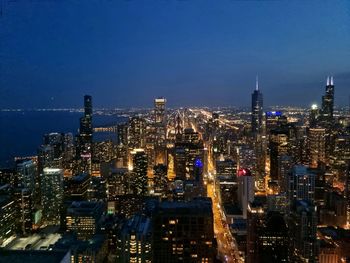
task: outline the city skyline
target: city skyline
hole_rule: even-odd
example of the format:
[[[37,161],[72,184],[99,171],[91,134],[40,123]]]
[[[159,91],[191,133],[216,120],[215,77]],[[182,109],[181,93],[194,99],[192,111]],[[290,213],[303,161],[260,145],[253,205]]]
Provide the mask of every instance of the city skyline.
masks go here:
[[[4,1],[0,18],[1,52],[1,70],[0,83],[1,91],[0,108],[51,108],[76,107],[80,105],[79,97],[87,93],[96,98],[95,106],[128,108],[135,106],[148,107],[153,97],[163,96],[168,99],[170,107],[187,106],[248,106],[250,102],[249,93],[254,89],[255,75],[259,75],[261,91],[265,94],[264,105],[288,105],[309,106],[316,102],[320,106],[319,96],[323,94],[327,75],[334,75],[336,90],[335,105],[348,105],[350,80],[348,47],[350,46],[349,3],[345,1],[331,1],[299,3],[295,2],[247,1],[227,1],[220,5],[216,5],[209,1],[142,2],[138,1],[102,1],[82,4],[70,1],[59,2],[51,1],[46,2]]]
[[[350,1],[342,0],[277,1],[265,0],[89,0],[0,0],[0,262],[59,263],[350,263]]]

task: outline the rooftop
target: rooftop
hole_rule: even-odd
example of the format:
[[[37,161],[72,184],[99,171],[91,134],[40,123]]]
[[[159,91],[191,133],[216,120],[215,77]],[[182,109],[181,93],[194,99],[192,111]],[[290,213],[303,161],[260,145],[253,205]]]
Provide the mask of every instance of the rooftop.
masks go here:
[[[30,263],[47,263],[48,261],[48,257],[50,263],[54,263],[69,262],[70,256],[69,251],[42,251],[38,250],[34,251],[26,250],[2,250],[0,254],[0,262],[23,263],[23,262]]]
[[[172,202],[166,201],[159,203],[159,210],[161,213],[170,214],[187,214],[185,215],[202,214],[211,215],[212,213],[212,202],[210,198],[195,198],[195,199],[189,202]]]
[[[65,235],[55,244],[54,249],[58,250],[71,249],[75,251],[92,251],[96,252],[100,250],[100,249],[106,241],[106,237],[103,235],[95,234],[91,239],[87,240],[79,240],[73,235],[68,234],[66,235]]]
[[[74,201],[67,210],[67,214],[70,215],[98,215],[102,214],[103,206],[104,205],[100,202],[79,201],[78,201]]]

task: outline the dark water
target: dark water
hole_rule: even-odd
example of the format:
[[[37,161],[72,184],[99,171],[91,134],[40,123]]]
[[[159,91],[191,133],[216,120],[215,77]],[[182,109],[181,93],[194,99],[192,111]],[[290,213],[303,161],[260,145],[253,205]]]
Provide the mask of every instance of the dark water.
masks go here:
[[[80,113],[45,111],[2,112],[0,110],[0,167],[11,165],[15,156],[28,156],[35,155],[38,147],[42,142],[42,136],[47,133],[54,132],[70,132],[76,135],[79,127],[79,119],[84,113]],[[93,115],[93,123],[94,127],[104,125],[110,125],[125,121],[125,118],[115,116]],[[98,133],[93,135],[96,140],[111,139],[115,140],[115,134],[107,133]]]

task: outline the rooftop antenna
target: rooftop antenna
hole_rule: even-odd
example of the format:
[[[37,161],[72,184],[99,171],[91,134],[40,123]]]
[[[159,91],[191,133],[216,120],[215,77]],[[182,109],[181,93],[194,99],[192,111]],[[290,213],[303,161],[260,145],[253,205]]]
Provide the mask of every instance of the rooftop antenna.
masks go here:
[[[258,75],[256,75],[256,91],[260,90],[259,89],[259,84]]]

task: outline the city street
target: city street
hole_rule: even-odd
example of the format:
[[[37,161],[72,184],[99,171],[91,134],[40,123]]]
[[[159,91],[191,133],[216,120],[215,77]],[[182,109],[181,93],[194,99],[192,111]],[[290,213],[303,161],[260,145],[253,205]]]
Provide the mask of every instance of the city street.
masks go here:
[[[240,258],[239,253],[234,240],[231,234],[228,226],[224,221],[222,208],[219,203],[218,195],[219,194],[215,192],[216,190],[212,174],[215,174],[215,167],[212,158],[210,149],[211,145],[207,142],[204,142],[208,150],[207,160],[209,173],[207,183],[207,196],[211,198],[213,203],[214,230],[216,236],[218,247],[218,255],[220,259],[224,262],[235,262],[233,263],[243,262]],[[208,111],[202,110],[196,110],[190,109],[191,112],[200,113],[206,117],[206,121],[212,116]],[[195,123],[191,122],[191,127],[199,132],[200,132],[196,127]],[[224,123],[226,121],[222,120]]]
[[[218,247],[218,254],[220,258],[223,262],[242,262],[240,260],[239,253],[235,246],[234,241],[227,225],[223,223],[222,212],[217,196],[215,192],[214,184],[212,180],[209,180],[207,187],[207,191],[208,197],[212,198],[213,204],[214,227],[214,231],[217,239]]]

